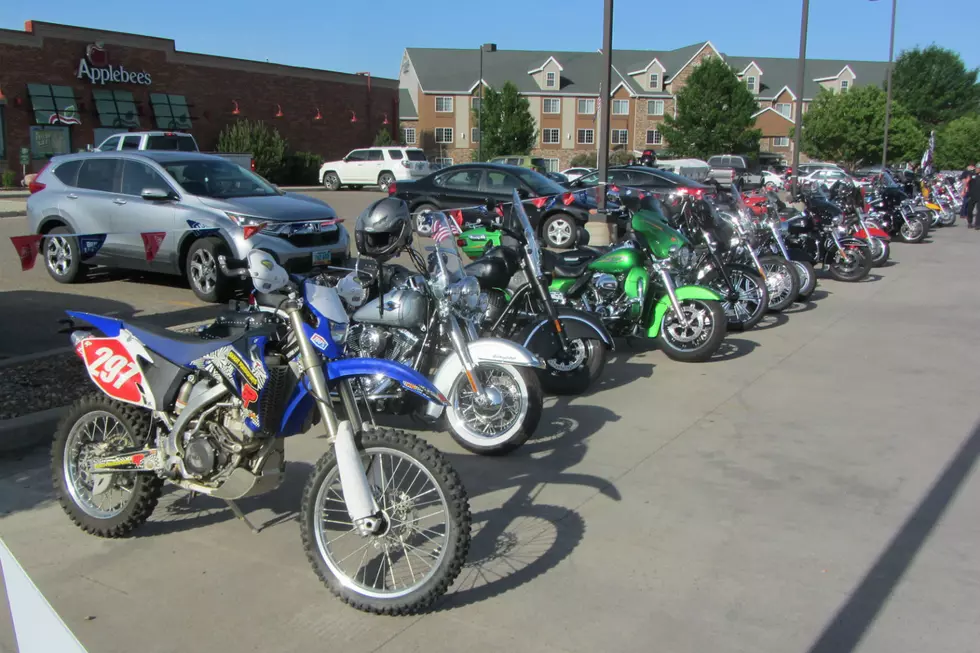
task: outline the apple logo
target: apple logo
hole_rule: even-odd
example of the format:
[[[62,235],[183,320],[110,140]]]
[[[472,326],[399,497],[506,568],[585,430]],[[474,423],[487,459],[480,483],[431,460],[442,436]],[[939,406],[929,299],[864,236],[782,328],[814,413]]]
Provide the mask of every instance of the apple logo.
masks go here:
[[[107,63],[107,54],[104,48],[104,43],[98,42],[87,46],[86,51],[86,55],[93,66],[100,67],[104,67]]]

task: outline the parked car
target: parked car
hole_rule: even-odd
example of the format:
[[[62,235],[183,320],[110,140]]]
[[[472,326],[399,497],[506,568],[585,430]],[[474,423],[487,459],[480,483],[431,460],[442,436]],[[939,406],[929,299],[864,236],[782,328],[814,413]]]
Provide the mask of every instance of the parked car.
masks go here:
[[[542,174],[547,172],[547,161],[543,158],[519,155],[510,155],[492,158],[490,162],[493,163],[517,166],[534,170]]]
[[[707,162],[710,168],[706,181],[714,181],[724,187],[729,187],[736,179],[740,179],[743,188],[759,188],[763,182],[761,171],[749,158],[741,155],[716,155],[710,157]]]
[[[806,163],[800,163],[798,167],[798,173],[801,178],[806,176],[818,170],[843,170],[837,164],[824,162],[810,162]]]
[[[353,150],[341,160],[325,162],[320,169],[319,175],[320,183],[328,190],[334,191],[346,186],[356,190],[366,185],[378,185],[382,192],[387,192],[389,185],[394,182],[411,180],[423,177],[431,172],[429,164],[423,151],[418,148],[396,147],[374,147]]]
[[[612,167],[608,169],[607,183],[619,187],[632,187],[650,192],[660,198],[675,193],[703,194],[712,190],[710,187],[669,171],[650,167],[634,165]],[[569,183],[567,187],[573,190],[596,186],[599,182],[599,172],[595,171]]]
[[[839,180],[853,180],[852,177],[843,170],[839,168],[820,168],[811,172],[805,176],[801,177],[801,183],[808,184],[824,184],[828,186]]]
[[[561,173],[557,172],[545,172],[544,175],[553,181],[557,183],[562,185],[567,184],[569,180],[567,176]]]
[[[762,173],[763,186],[767,186],[771,185],[781,190],[784,187],[785,181],[784,177],[776,172],[775,171],[765,170]]]
[[[193,135],[181,132],[155,131],[144,131],[115,134],[106,139],[96,147],[96,151],[124,151],[139,150],[195,152],[200,151],[197,143]],[[254,157],[249,153],[211,153],[250,170],[255,171]]]
[[[567,177],[569,181],[573,181],[578,178],[590,173],[594,171],[596,168],[574,167],[561,171],[561,173]]]
[[[567,195],[569,202],[542,202],[540,207],[533,202],[525,205],[531,223],[548,247],[567,248],[574,246],[578,239],[578,229],[588,221],[590,206],[576,199],[562,186],[541,174],[527,168],[493,163],[476,163],[450,166],[417,181],[392,184],[388,193],[407,201],[412,212],[417,216],[424,210],[445,210],[482,205],[488,198],[503,203],[511,202],[513,188],[524,198],[534,198]],[[418,218],[416,227],[419,234],[428,235],[430,227],[422,220]]]
[[[337,215],[329,205],[311,197],[281,191],[254,173],[217,156],[193,152],[164,152],[150,150],[83,153],[53,157],[35,179],[27,203],[28,223],[33,233],[60,235],[44,240],[41,253],[49,274],[60,283],[80,282],[91,264],[185,276],[196,296],[211,303],[225,300],[233,288],[232,281],[219,272],[216,256],[223,254],[242,260],[253,247],[270,252],[288,271],[301,272],[316,266],[345,261],[350,251],[347,230],[335,222]],[[93,257],[83,257],[77,239],[60,236],[71,234],[107,234],[104,242]],[[152,261],[146,260],[142,232],[164,232],[164,240]]]

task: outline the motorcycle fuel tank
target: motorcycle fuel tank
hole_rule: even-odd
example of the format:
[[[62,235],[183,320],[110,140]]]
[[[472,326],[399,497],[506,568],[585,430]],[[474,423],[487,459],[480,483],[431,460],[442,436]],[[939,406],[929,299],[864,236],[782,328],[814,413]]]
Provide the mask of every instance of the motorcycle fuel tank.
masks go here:
[[[427,298],[419,292],[408,288],[401,288],[386,293],[383,297],[374,299],[358,309],[352,316],[353,321],[368,324],[377,324],[410,329],[426,323],[428,302]],[[379,306],[383,301],[383,312]]]
[[[642,260],[640,252],[636,249],[631,247],[624,247],[610,251],[595,259],[588,266],[590,271],[615,274],[627,272],[634,267],[642,265]]]

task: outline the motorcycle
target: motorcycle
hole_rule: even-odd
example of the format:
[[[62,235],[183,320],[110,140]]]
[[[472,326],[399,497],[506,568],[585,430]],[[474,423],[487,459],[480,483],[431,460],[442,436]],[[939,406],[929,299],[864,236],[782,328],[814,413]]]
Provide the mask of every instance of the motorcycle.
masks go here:
[[[882,171],[877,178],[867,202],[870,209],[868,217],[891,235],[899,235],[906,243],[918,243],[925,239],[932,218],[928,215],[915,210],[909,197],[886,171]]]
[[[541,384],[535,370],[545,370],[548,364],[522,345],[500,338],[479,338],[476,324],[485,314],[489,305],[477,279],[463,268],[462,255],[456,246],[450,219],[442,212],[425,212],[416,218],[434,224],[429,233],[446,235],[425,258],[409,244],[406,250],[416,269],[416,274],[399,265],[389,265],[390,275],[379,266],[376,273],[351,272],[337,284],[353,314],[345,341],[349,354],[395,360],[423,373],[434,369],[433,383],[448,399],[447,407],[429,405],[415,415],[432,424],[444,417],[451,435],[463,447],[477,454],[503,455],[521,446],[535,431],[542,413],[543,397]],[[407,394],[387,377],[380,375],[360,382],[368,402],[377,411],[411,412],[416,406],[406,401]],[[391,289],[372,297],[370,290],[389,277]]]
[[[787,219],[787,232],[784,239],[789,247],[797,247],[807,254],[811,265],[823,264],[835,280],[847,282],[857,282],[868,276],[872,266],[872,259],[867,242],[848,235],[843,211],[828,199],[821,188],[815,188],[804,196],[806,209],[803,213]]]
[[[70,519],[85,532],[104,537],[124,537],[146,521],[156,506],[165,481],[189,491],[224,499],[237,518],[249,523],[234,501],[275,490],[285,476],[284,439],[323,422],[329,445],[305,485],[300,512],[302,543],[316,574],[338,598],[357,609],[386,615],[422,611],[444,593],[462,569],[470,542],[470,515],[466,493],[456,472],[438,450],[407,432],[366,427],[357,409],[352,380],[381,373],[437,407],[446,404],[445,395],[414,370],[391,361],[366,358],[344,358],[335,338],[346,327],[347,317],[336,291],[308,281],[293,281],[268,253],[252,250],[243,269],[231,269],[220,256],[221,272],[252,279],[260,301],[274,312],[256,317],[260,325],[207,340],[194,334],[178,334],[136,321],[68,310],[67,332],[98,391],[75,402],[56,430],[52,452],[52,472],[59,501]],[[343,412],[339,414],[328,397],[332,389],[341,395]]]
[[[845,214],[845,219],[844,223],[850,235],[863,240],[868,244],[873,267],[883,266],[888,260],[890,256],[890,235],[869,218],[865,210],[865,198],[860,189],[855,185],[849,182],[839,180],[833,184],[829,190],[829,196]]]
[[[558,256],[548,252],[543,253],[543,270],[553,276],[550,291],[556,303],[597,313],[611,332],[623,336],[643,336],[657,340],[662,350],[671,359],[687,362],[705,361],[715,354],[724,340],[728,323],[720,294],[711,288],[697,285],[676,285],[672,276],[682,269],[684,260],[694,256],[685,236],[668,225],[661,214],[651,209],[630,212],[625,239],[611,248],[584,248]]]
[[[759,223],[761,230],[759,231],[760,251],[767,252],[774,256],[780,257],[795,266],[800,288],[796,298],[800,301],[806,301],[816,288],[817,282],[816,274],[808,254],[801,249],[788,246],[784,238],[788,233],[788,226],[785,220],[781,219],[780,212],[787,211],[787,207],[779,199],[775,192],[770,192],[764,205],[765,211],[765,216]]]
[[[488,299],[488,307],[478,325],[482,335],[500,337],[516,341],[545,360],[548,368],[539,371],[543,389],[554,394],[580,394],[598,379],[605,364],[608,350],[614,349],[613,339],[600,320],[592,314],[565,307],[555,308],[547,287],[548,282],[541,266],[542,253],[523,205],[515,194],[507,220],[491,211],[497,207],[493,205],[474,220],[484,229],[500,235],[500,245],[487,250],[483,256],[465,267],[466,273],[476,278]],[[583,229],[578,241],[587,243],[588,233]]]

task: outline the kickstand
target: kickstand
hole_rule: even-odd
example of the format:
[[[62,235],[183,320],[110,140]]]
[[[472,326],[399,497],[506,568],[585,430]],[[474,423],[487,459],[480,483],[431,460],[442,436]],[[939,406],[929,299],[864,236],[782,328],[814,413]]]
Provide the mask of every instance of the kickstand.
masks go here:
[[[258,534],[260,531],[250,522],[237,505],[231,500],[226,499],[225,501],[235,516],[237,518],[244,522],[250,529],[254,533]]]

